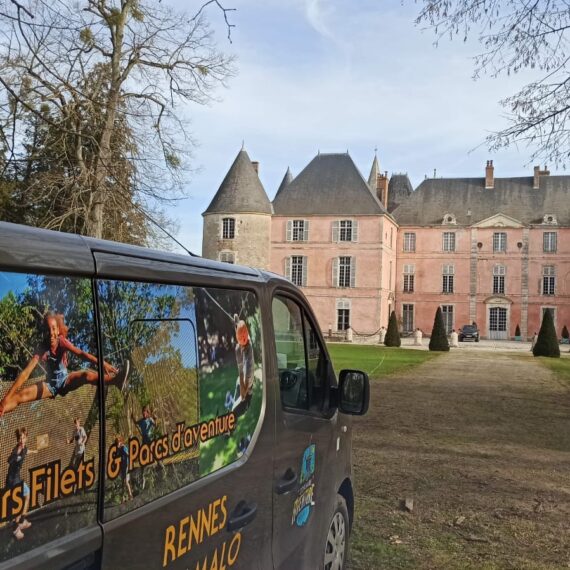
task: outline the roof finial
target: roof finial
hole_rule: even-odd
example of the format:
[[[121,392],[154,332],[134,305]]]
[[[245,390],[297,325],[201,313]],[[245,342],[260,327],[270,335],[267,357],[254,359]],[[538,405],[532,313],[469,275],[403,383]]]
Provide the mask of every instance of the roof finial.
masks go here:
[[[376,145],[374,149],[375,157],[377,157],[377,153],[378,149]]]
[[[243,140],[242,138],[242,143],[241,150],[244,150],[245,144],[244,138]]]

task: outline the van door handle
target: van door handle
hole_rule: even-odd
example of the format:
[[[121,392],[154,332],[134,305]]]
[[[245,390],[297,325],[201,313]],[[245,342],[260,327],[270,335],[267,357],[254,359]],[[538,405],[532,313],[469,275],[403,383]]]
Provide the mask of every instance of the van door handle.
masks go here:
[[[227,529],[229,532],[240,529],[252,522],[255,518],[257,513],[257,504],[255,503],[248,504],[244,501],[240,501],[234,510],[227,524]]]
[[[277,494],[284,494],[294,489],[297,483],[297,476],[295,472],[290,468],[288,468],[283,477],[277,484],[275,489]]]

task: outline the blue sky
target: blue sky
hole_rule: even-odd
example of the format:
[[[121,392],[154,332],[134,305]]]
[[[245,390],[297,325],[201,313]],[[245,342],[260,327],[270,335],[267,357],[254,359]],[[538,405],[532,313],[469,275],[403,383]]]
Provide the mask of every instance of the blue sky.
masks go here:
[[[390,173],[408,172],[414,187],[437,170],[437,176],[483,176],[486,159],[494,159],[496,177],[531,175],[530,150],[513,148],[491,155],[482,144],[486,135],[507,124],[498,100],[511,94],[533,76],[473,79],[473,57],[480,50],[476,41],[443,40],[436,49],[434,32],[413,25],[419,6],[412,0],[225,0],[224,6],[237,8],[231,15],[233,44],[228,44],[222,18],[213,6],[207,9],[220,49],[236,56],[237,75],[215,93],[217,100],[207,107],[190,105],[183,111],[191,123],[191,131],[198,144],[191,152],[194,171],[186,187],[189,197],[170,212],[180,222],[179,240],[196,253],[201,253],[202,216],[244,141],[250,159],[260,161],[260,178],[271,200],[288,166],[296,176],[317,152],[349,152],[366,178],[377,147],[381,169]],[[171,0],[178,7],[188,6],[181,0]]]

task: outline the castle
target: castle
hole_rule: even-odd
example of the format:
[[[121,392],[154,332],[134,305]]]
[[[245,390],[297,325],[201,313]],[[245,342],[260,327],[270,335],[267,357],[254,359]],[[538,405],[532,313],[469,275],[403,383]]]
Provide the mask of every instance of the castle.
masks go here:
[[[518,325],[522,338],[528,338],[539,330],[544,311],[551,311],[559,335],[563,325],[570,325],[570,176],[554,176],[536,166],[532,177],[496,178],[492,161],[488,161],[482,178],[427,178],[414,190],[406,174],[381,173],[376,156],[366,181],[348,153],[319,154],[294,178],[288,169],[271,203],[258,176],[259,164],[251,161],[246,151],[241,149],[204,215],[203,256],[212,259],[260,267],[284,275],[304,290],[324,331],[338,332],[350,327],[358,334],[371,336],[387,325],[391,311],[395,310],[404,334],[419,328],[429,333],[437,306],[441,307],[448,331],[476,322],[483,338],[506,339],[514,337]]]

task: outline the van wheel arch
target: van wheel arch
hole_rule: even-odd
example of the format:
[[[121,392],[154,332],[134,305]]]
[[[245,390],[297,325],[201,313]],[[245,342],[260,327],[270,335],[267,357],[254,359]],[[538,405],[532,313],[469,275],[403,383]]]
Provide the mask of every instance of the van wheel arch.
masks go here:
[[[342,496],[345,500],[348,512],[349,518],[349,530],[352,530],[353,523],[354,517],[354,497],[352,483],[350,479],[346,478],[342,483],[338,490],[338,494]]]

